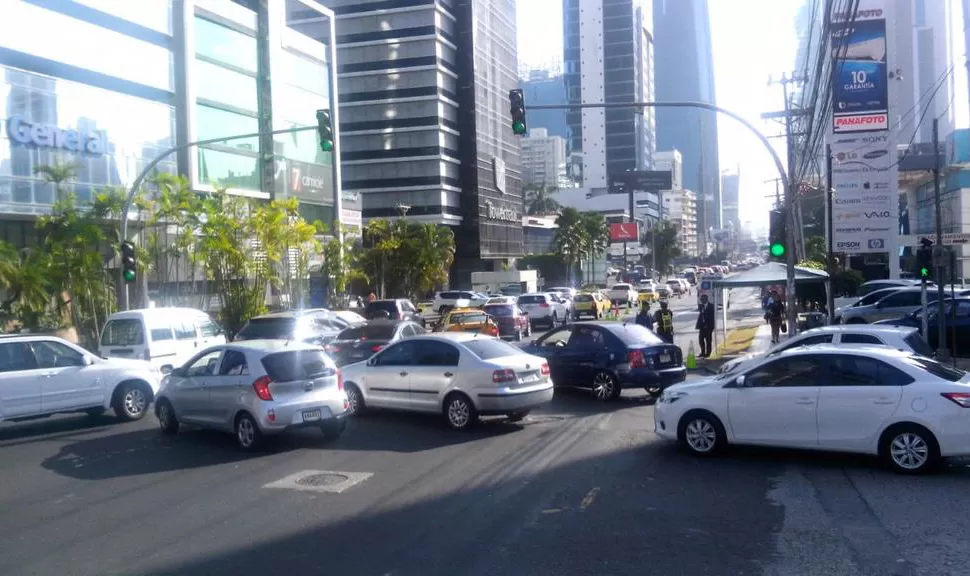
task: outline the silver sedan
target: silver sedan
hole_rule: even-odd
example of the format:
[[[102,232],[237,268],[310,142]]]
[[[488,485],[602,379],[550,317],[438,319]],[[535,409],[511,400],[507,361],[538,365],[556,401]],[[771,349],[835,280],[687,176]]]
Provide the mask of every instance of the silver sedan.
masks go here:
[[[437,333],[412,337],[389,346],[367,361],[342,367],[351,413],[358,414],[369,408],[376,408],[441,413],[453,429],[466,429],[472,427],[481,415],[505,415],[512,421],[522,420],[532,409],[550,402],[553,396],[553,386],[548,363],[542,358],[530,355],[500,339],[469,333]]]
[[[163,433],[174,434],[184,424],[234,432],[240,447],[247,451],[258,448],[263,437],[296,428],[317,427],[330,437],[337,437],[343,432],[349,407],[339,370],[320,347],[295,341],[269,340],[250,340],[208,348],[198,353],[185,364],[169,373],[163,381],[155,402],[157,418]]]

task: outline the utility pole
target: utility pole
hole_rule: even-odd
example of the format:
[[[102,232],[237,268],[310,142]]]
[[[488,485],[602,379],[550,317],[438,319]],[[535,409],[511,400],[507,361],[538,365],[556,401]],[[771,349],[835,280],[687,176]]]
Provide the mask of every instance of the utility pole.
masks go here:
[[[826,144],[825,204],[826,214],[827,269],[829,276],[829,284],[827,292],[827,301],[828,321],[829,325],[834,324],[834,315],[835,311],[834,296],[834,287],[832,281],[835,275],[836,271],[833,234],[834,230],[833,219],[833,210],[834,198],[832,182],[832,172],[833,168],[831,148],[829,144]]]
[[[936,238],[933,257],[938,293],[937,305],[938,337],[938,355],[942,358],[946,358],[948,354],[945,335],[945,305],[944,301],[945,291],[944,280],[945,282],[943,251],[941,193],[941,156],[939,152],[939,119],[934,118],[932,128],[934,150],[934,193],[935,215],[935,228]]]

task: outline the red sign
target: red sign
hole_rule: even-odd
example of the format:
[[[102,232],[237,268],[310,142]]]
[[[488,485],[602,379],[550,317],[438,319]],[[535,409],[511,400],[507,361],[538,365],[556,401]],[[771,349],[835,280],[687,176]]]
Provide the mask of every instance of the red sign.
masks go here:
[[[634,222],[628,223],[618,223],[610,224],[610,237],[612,242],[637,242],[639,239],[639,235],[638,224]]]
[[[871,114],[865,114],[841,116],[834,117],[834,131],[838,133],[847,132],[863,131],[882,130],[888,129],[888,115],[884,113],[875,113]]]

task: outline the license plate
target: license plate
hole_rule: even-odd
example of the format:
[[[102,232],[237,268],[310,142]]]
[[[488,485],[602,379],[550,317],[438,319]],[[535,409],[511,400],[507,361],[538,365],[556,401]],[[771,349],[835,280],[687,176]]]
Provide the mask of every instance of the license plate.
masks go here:
[[[662,363],[667,363],[671,362],[671,356],[668,354],[660,354],[659,357],[659,361]]]
[[[535,374],[530,374],[532,375],[527,375],[522,377],[520,380],[523,383],[532,383],[536,382],[540,380],[539,376]]]
[[[321,419],[321,410],[318,409],[314,410],[306,410],[302,411],[303,421],[306,422],[317,421]]]

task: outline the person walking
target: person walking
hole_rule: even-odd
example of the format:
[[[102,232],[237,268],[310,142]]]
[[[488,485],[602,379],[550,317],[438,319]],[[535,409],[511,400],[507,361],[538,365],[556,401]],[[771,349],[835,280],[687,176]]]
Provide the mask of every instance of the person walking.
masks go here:
[[[652,331],[654,328],[654,319],[650,312],[650,306],[649,302],[643,302],[640,311],[637,315],[635,320],[636,324],[643,326]]]
[[[699,357],[704,358],[708,358],[712,354],[713,334],[715,327],[715,309],[713,305],[709,300],[707,295],[702,295],[700,299],[701,303],[701,307],[696,324],[699,334],[700,353]]]
[[[654,319],[656,327],[655,331],[662,340],[672,344],[674,340],[673,327],[673,313],[669,310],[667,301],[661,301],[660,308],[656,313]]]
[[[770,296],[766,309],[765,318],[771,328],[771,343],[775,344],[780,342],[780,334],[785,315],[785,307],[780,298],[777,292],[773,290]]]

